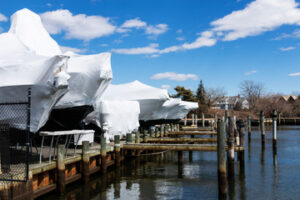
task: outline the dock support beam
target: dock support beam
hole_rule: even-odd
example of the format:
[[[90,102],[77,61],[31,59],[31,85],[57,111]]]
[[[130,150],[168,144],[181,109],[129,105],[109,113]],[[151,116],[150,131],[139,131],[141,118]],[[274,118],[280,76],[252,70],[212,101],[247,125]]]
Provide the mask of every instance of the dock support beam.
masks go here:
[[[273,135],[272,133],[273,139],[273,150],[276,150],[277,146],[277,112],[275,109],[273,112],[273,132],[272,130]]]
[[[229,135],[228,139],[227,143],[228,143],[227,162],[228,160],[228,176],[229,180],[234,180],[234,163],[235,159],[234,142],[234,127],[235,129],[234,123],[234,119],[230,117],[228,117],[228,137]]]
[[[121,160],[120,149],[120,135],[115,135],[114,138],[114,144],[115,160],[115,164],[117,168],[119,168],[121,164]]]
[[[83,145],[82,148],[82,155],[83,159],[82,168],[83,181],[84,183],[88,183],[89,181],[89,177],[90,173],[89,170],[90,159],[89,155],[88,151],[89,153],[89,142],[87,141],[83,141],[82,144]]]
[[[252,141],[251,140],[251,130],[252,132],[251,124],[251,120],[250,116],[248,116],[247,121],[248,136],[248,142]]]
[[[226,179],[226,169],[225,150],[225,135],[226,131],[225,122],[223,121],[218,121],[217,134],[217,140],[218,138],[217,147],[218,165],[218,181],[219,195],[219,199],[226,199],[227,192]]]
[[[205,127],[205,117],[203,112],[201,116],[202,118],[202,127]]]
[[[101,139],[101,171],[102,175],[105,175],[107,171],[107,165],[106,158],[107,154],[106,149],[106,138],[102,136]]]
[[[58,151],[57,158],[57,189],[59,194],[62,195],[65,193],[66,184],[65,175],[65,165],[64,161],[65,153],[65,146],[63,145],[58,145],[57,149],[58,147],[57,153]]]
[[[262,110],[260,113],[260,124],[261,138],[262,145],[266,144],[265,143],[265,132],[264,119],[265,119],[264,115],[264,111]]]

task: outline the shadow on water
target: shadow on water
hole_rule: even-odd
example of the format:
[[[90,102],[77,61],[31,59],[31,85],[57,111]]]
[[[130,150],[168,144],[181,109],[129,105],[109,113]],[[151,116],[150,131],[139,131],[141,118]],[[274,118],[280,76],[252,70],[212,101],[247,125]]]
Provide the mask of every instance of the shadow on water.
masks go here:
[[[78,182],[68,186],[66,195],[62,197],[57,196],[53,193],[43,197],[39,198],[44,200],[57,199],[71,200],[92,199],[140,199],[144,200],[153,199],[218,199],[218,195],[217,156],[215,152],[183,152],[182,156],[176,152],[168,152],[162,155],[150,156],[145,156],[138,159],[127,162],[120,168],[109,171],[106,176],[101,176],[100,174],[92,175],[90,182],[85,185],[80,182]],[[270,130],[266,130],[266,138],[265,145],[262,145],[260,133],[255,129],[252,131],[251,140],[247,139],[245,147],[245,166],[243,167],[236,158],[234,165],[234,176],[228,176],[227,181],[228,200],[248,200],[256,199],[260,200],[273,199],[300,199],[300,160],[299,156],[300,152],[300,127],[280,127],[278,131],[278,137],[277,148],[273,150],[272,143],[272,134]]]

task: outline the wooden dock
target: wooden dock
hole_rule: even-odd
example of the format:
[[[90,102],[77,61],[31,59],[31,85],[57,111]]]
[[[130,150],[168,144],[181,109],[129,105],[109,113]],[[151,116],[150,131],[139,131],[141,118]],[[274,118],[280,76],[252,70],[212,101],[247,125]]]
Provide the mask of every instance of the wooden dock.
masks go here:
[[[64,145],[58,145],[57,150],[58,154],[55,160],[47,161],[30,165],[29,180],[25,183],[13,183],[9,184],[5,183],[0,184],[0,199],[7,199],[6,197],[12,194],[15,197],[22,197],[22,199],[32,199],[56,190],[61,194],[65,194],[66,185],[80,180],[84,183],[88,183],[91,175],[98,172],[104,175],[107,173],[107,169],[112,167],[119,168],[121,164],[124,160],[137,158],[146,154],[167,151],[178,151],[178,160],[182,162],[182,151],[210,151],[219,152],[219,145],[217,137],[217,131],[213,128],[182,127],[180,130],[177,125],[172,127],[165,125],[163,130],[150,131],[150,135],[147,131],[143,133],[128,134],[126,141],[121,141],[119,136],[115,136],[115,142],[106,144],[104,138],[101,139],[101,144],[97,144],[90,147],[88,142],[83,142],[83,148],[77,150],[75,155],[69,154],[65,158],[65,149]],[[244,152],[244,147],[239,145],[234,147],[234,152]],[[225,137],[223,140],[224,151],[230,150],[225,143]]]

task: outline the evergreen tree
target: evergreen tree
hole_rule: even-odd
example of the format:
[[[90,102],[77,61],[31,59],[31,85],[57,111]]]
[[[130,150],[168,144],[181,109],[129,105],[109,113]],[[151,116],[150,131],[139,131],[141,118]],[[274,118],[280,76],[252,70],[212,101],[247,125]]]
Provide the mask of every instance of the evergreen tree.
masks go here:
[[[201,79],[197,90],[196,96],[199,103],[200,104],[204,105],[205,103],[206,105],[206,93],[203,82]]]
[[[193,101],[193,102],[197,101],[197,100],[194,95],[192,91],[189,89],[185,89],[185,88],[181,86],[177,86],[177,87],[173,89],[178,93],[173,96],[176,98],[180,98],[185,101]]]

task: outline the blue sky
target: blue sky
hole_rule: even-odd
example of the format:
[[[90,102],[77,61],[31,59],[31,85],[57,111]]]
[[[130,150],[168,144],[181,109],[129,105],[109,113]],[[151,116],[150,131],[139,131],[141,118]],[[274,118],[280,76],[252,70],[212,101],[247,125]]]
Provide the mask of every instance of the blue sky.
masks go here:
[[[300,92],[300,10],[299,1],[293,0],[154,0],[29,0],[11,0],[1,4],[0,11],[0,31],[6,32],[10,27],[9,17],[16,11],[23,8],[27,8],[41,15],[45,26],[55,40],[67,51],[70,47],[74,51],[84,54],[90,54],[108,51],[112,52],[113,83],[118,84],[137,80],[156,87],[170,87],[169,91],[173,93],[172,89],[179,84],[195,91],[201,78],[206,87],[223,87],[230,96],[239,93],[239,83],[244,80],[251,80],[263,83],[268,92],[285,93]]]

